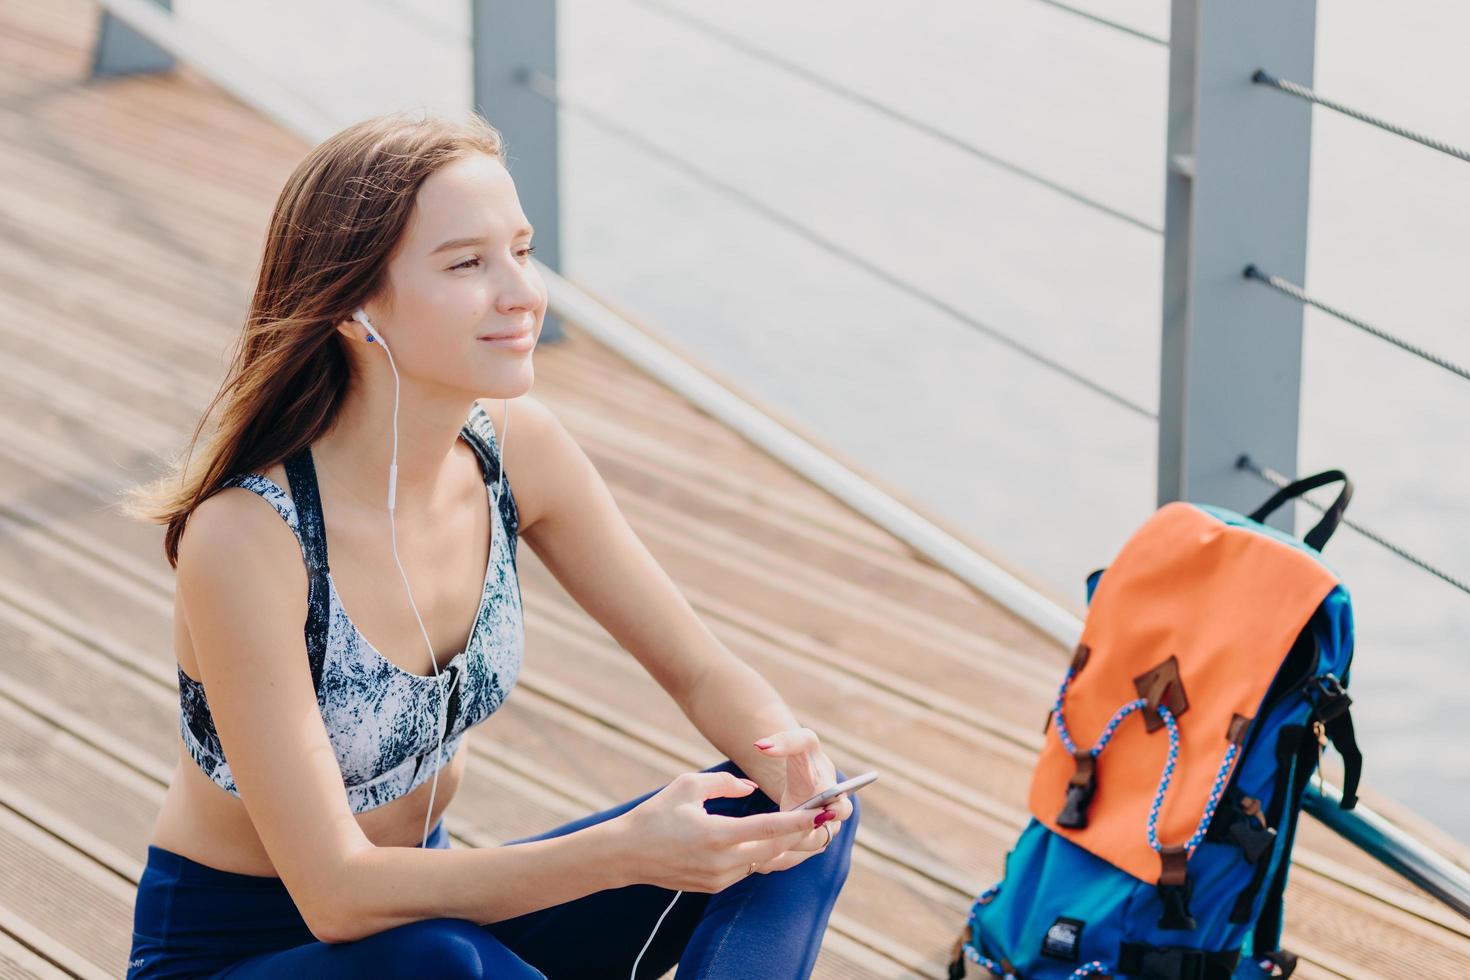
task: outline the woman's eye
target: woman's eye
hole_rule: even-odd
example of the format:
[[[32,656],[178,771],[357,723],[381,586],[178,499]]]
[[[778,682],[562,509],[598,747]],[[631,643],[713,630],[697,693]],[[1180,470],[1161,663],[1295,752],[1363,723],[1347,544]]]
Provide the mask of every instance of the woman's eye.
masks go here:
[[[477,266],[480,262],[479,257],[476,256],[450,267],[451,271],[469,267]],[[526,247],[522,253],[528,258],[534,252],[536,247],[531,245]]]

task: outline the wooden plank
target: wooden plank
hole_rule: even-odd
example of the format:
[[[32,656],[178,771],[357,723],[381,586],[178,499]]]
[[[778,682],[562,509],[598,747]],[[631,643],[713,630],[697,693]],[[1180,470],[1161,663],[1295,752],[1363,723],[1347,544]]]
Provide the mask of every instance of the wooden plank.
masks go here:
[[[126,973],[126,958],[130,945],[133,889],[109,872],[99,873],[99,865],[7,808],[0,805],[0,866],[7,870],[0,878],[0,928],[70,973],[86,977],[118,977]]]
[[[35,952],[26,946],[18,939],[0,931],[0,980],[52,980],[73,976],[60,967]]]

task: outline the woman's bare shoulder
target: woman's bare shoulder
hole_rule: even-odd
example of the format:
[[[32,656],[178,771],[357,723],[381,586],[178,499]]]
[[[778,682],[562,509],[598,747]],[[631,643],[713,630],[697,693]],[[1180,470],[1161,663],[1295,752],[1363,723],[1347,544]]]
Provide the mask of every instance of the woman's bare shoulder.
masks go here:
[[[198,583],[220,588],[233,583],[247,588],[252,580],[268,580],[268,587],[281,588],[299,596],[303,611],[306,603],[306,574],[299,541],[283,515],[257,493],[244,487],[230,486],[217,490],[193,509],[180,536],[177,567],[180,601],[186,605],[195,591],[186,586]]]

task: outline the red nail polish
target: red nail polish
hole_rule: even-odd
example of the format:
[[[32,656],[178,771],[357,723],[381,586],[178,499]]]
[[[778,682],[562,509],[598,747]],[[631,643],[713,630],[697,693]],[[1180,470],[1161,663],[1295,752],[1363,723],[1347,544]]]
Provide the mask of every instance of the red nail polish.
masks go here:
[[[822,810],[816,817],[814,821],[814,828],[819,827],[824,823],[831,819],[835,818],[835,812],[826,810]]]

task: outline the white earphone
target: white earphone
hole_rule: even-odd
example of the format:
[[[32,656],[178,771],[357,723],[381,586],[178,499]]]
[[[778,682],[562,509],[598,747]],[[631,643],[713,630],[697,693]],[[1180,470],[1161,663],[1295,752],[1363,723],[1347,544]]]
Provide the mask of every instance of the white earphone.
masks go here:
[[[397,424],[399,404],[400,382],[392,354],[381,334],[372,324],[361,307],[351,315],[367,329],[367,341],[377,343],[388,356],[395,380],[392,456],[389,469],[388,506],[393,554],[416,618],[429,651],[437,685],[440,674],[433,646],[413,598],[411,590],[396,548],[396,525],[395,521],[398,435]],[[433,804],[439,771],[442,766],[442,748],[446,725],[446,712],[450,691],[443,691],[441,686],[441,692],[435,769],[433,775],[421,846],[427,847]],[[505,429],[500,438],[501,457],[494,505],[498,510],[504,487],[504,451],[508,441],[509,416],[507,403],[505,419]],[[491,547],[493,555],[495,518],[492,514],[491,527]],[[457,684],[464,677],[462,671],[455,676],[453,683]]]
[[[367,341],[378,343],[388,356],[395,380],[395,389],[392,460],[389,469],[388,506],[394,557],[431,657],[436,683],[439,677],[439,670],[432,645],[416,606],[396,549],[396,526],[393,519],[396,500],[397,452],[398,439],[397,422],[399,399],[399,378],[391,352],[378,331],[374,328],[363,309],[359,308],[351,315],[367,329]],[[444,735],[444,713],[441,709],[435,770],[432,779],[428,810],[426,814],[422,846],[426,847],[439,769],[442,764],[440,757]],[[681,889],[674,896],[659,918],[635,960],[631,975],[632,980],[636,980],[637,967],[662,922],[682,894]],[[509,417],[507,405],[505,430],[500,439],[501,463],[495,504],[498,508],[504,480],[504,449],[508,441]],[[448,691],[441,699],[441,705],[447,705]],[[492,548],[494,523],[492,518]],[[455,677],[456,684],[462,673]]]

